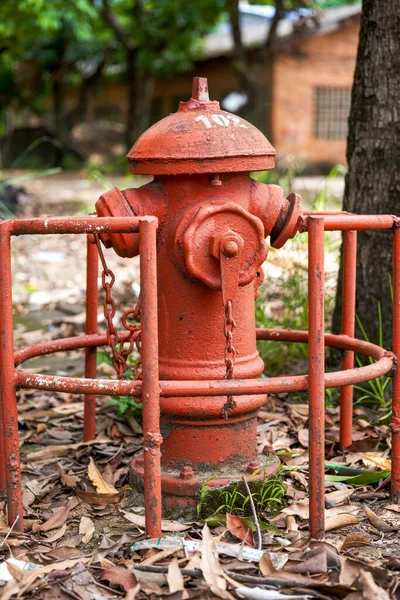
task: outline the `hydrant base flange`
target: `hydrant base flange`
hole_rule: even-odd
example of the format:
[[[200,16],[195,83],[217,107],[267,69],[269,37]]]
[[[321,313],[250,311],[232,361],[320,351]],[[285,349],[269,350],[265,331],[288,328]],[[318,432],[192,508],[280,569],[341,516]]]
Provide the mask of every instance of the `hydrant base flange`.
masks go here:
[[[245,472],[241,473],[232,467],[231,472],[215,477],[215,470],[199,472],[195,474],[191,467],[185,467],[180,471],[163,472],[161,476],[163,511],[168,518],[194,518],[196,514],[196,508],[199,501],[199,492],[202,486],[206,485],[211,488],[222,488],[242,479],[243,475],[247,479],[258,480],[275,475],[278,471],[281,464],[279,458],[273,455],[268,456],[259,455],[256,460],[250,462]],[[143,498],[144,480],[143,452],[139,452],[131,463],[130,478],[131,487],[134,491],[135,503]]]

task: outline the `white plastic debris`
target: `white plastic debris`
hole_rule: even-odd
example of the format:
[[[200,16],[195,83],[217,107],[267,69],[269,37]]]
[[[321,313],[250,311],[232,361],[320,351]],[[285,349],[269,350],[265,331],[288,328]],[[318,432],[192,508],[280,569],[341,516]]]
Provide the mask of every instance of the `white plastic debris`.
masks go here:
[[[6,564],[11,564],[15,566],[24,571],[28,571],[36,568],[40,566],[33,563],[28,562],[19,560],[14,558],[9,558],[8,560],[1,563],[0,566],[0,583],[3,582],[5,583],[11,581],[13,578]]]
[[[154,538],[133,543],[131,547],[132,551],[138,551],[153,548],[168,549],[180,546],[188,552],[195,552],[199,550],[201,541],[187,540],[177,537],[164,537],[162,538]],[[224,543],[217,543],[216,545],[218,554],[223,554],[237,558],[240,560],[246,560],[252,562],[258,562],[265,552],[263,551],[240,545]]]

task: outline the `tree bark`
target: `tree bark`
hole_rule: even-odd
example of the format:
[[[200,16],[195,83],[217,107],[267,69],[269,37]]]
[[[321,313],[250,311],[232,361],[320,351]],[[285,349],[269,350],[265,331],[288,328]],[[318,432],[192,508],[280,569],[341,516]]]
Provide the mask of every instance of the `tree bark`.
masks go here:
[[[127,49],[127,73],[128,95],[127,121],[126,125],[125,140],[127,150],[129,150],[138,137],[147,129],[150,123],[151,100],[153,91],[154,79],[151,75],[145,73],[140,70],[137,64],[137,51],[133,49]]]
[[[361,214],[400,213],[400,5],[398,0],[363,0],[360,35],[349,122],[347,149],[348,172],[346,179],[343,210]],[[357,291],[356,312],[371,341],[379,342],[379,328],[378,311],[380,305],[382,313],[382,330],[384,347],[391,349],[391,312],[392,308],[391,291],[392,247],[393,237],[391,232],[359,232],[357,260]],[[341,295],[341,272],[340,268],[338,292],[333,321],[333,331],[340,332]]]
[[[257,52],[251,65],[247,51],[243,46],[240,23],[239,0],[229,0],[229,14],[234,48],[233,50],[232,67],[237,77],[240,90],[246,94],[248,99],[246,104],[238,113],[250,121],[265,133],[268,128],[269,120],[266,108],[268,97],[263,86],[259,85],[264,70],[268,72],[268,83],[271,84],[270,71],[273,53],[273,47],[279,22],[284,16],[284,5],[283,0],[275,0],[275,14],[272,20],[263,45]]]
[[[88,119],[88,103],[93,89],[101,79],[106,63],[112,52],[112,49],[106,48],[103,56],[95,68],[90,74],[83,78],[80,86],[78,100],[75,110],[76,113],[80,118],[82,122],[86,122]]]
[[[59,140],[63,141],[65,136],[64,117],[64,95],[63,72],[62,66],[57,70],[53,71],[52,76],[53,113],[54,125],[54,129]]]

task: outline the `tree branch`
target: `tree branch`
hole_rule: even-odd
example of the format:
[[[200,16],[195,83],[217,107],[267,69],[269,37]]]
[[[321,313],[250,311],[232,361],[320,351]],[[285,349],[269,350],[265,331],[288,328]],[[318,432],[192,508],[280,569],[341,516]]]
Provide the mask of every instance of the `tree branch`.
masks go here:
[[[285,9],[283,0],[275,0],[275,13],[270,26],[264,45],[262,54],[264,60],[272,54],[273,46],[277,35],[277,31],[279,23],[285,16]]]
[[[110,5],[109,0],[102,0],[102,15],[104,20],[114,32],[115,35],[118,40],[126,50],[131,51],[136,50],[137,44],[133,41],[132,41],[125,31],[114,12],[112,10]]]

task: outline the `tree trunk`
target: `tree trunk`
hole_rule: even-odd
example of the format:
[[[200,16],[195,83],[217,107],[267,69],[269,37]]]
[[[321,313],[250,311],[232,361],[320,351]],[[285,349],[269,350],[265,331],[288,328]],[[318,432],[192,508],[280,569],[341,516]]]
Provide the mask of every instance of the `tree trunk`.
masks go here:
[[[106,48],[106,50],[97,66],[92,73],[85,77],[83,77],[80,87],[78,101],[75,110],[76,113],[82,122],[88,121],[88,107],[90,96],[94,88],[102,77],[106,62],[112,52]]]
[[[128,152],[132,145],[136,140],[148,127],[150,123],[151,101],[154,82],[154,78],[142,72],[137,64],[137,50],[127,50],[128,99],[128,106],[126,127],[125,140]]]
[[[64,140],[64,135],[65,131],[64,124],[64,95],[63,74],[62,69],[58,69],[52,73],[53,81],[52,89],[53,93],[53,107],[54,129],[59,140],[62,141]]]
[[[360,35],[349,122],[349,131],[347,149],[348,173],[346,180],[343,210],[363,214],[400,214],[400,6],[398,0],[363,0]],[[371,341],[380,342],[378,312],[380,305],[382,313],[382,334],[384,347],[391,349],[391,279],[393,234],[387,231],[379,232],[366,231],[358,234],[357,273],[357,295],[356,308],[357,314]],[[338,333],[340,327],[341,295],[341,276],[340,279],[332,329]]]

